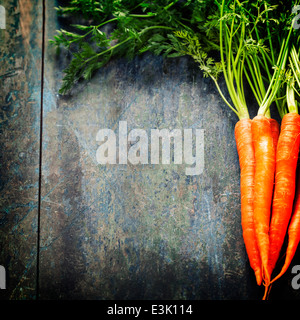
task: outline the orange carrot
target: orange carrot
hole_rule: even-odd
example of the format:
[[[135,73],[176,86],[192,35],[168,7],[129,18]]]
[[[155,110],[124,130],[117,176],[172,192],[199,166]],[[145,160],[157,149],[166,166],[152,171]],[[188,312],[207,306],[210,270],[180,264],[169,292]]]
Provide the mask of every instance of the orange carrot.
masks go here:
[[[278,259],[292,212],[295,190],[295,180],[300,140],[300,115],[296,113],[287,113],[282,120],[281,130],[278,142],[276,157],[275,186],[272,208],[272,216],[270,226],[269,270],[270,275],[271,274],[275,266]]]
[[[269,119],[271,124],[271,128],[273,140],[274,146],[276,151],[278,142],[280,132],[280,128],[279,124],[276,120],[271,118],[272,119]]]
[[[262,281],[261,262],[254,229],[253,214],[254,179],[255,169],[255,162],[253,142],[252,138],[251,121],[250,119],[242,119],[235,125],[235,136],[239,158],[240,168],[241,209],[241,218],[244,242],[251,267],[254,271],[256,279],[258,285],[260,285]]]
[[[270,275],[268,271],[269,238],[269,225],[273,192],[275,165],[275,149],[272,135],[271,122],[268,118],[262,115],[257,115],[252,121],[252,129],[256,166],[255,170],[254,199],[254,224],[258,246],[262,263],[262,274],[265,286],[268,286],[270,281]]]
[[[290,224],[288,228],[288,243],[286,253],[285,261],[283,266],[280,272],[271,282],[273,282],[282,276],[287,270],[290,265],[295,254],[297,248],[300,241],[300,171],[298,171],[297,178],[297,186],[294,205],[292,218]]]

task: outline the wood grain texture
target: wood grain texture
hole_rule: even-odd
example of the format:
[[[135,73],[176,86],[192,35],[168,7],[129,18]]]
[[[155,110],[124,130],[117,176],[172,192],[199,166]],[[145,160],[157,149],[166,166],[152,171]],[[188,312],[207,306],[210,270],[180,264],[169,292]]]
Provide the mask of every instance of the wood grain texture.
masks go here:
[[[6,268],[7,280],[7,290],[0,290],[0,298],[7,299],[33,299],[36,293],[37,224],[38,198],[39,163],[40,137],[40,98],[41,94],[40,87],[41,82],[42,10],[41,1],[22,0],[18,1],[7,0],[0,2],[6,10],[6,30],[0,30],[0,157],[0,264]]]

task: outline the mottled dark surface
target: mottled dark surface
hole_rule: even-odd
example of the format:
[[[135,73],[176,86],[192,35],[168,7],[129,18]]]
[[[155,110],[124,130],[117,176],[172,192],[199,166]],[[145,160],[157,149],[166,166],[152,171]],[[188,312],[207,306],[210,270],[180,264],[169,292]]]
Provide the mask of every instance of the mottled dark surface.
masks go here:
[[[0,128],[0,264],[6,268],[7,276],[7,290],[0,290],[0,297],[15,299],[34,298],[36,293],[37,224],[38,198],[39,153],[40,147],[40,85],[41,81],[42,7],[41,1],[0,1],[6,10],[6,30],[0,30]]]
[[[234,128],[237,118],[222,101],[212,82],[204,78],[195,64],[187,58],[167,60],[147,54],[128,62],[123,59],[113,62],[98,72],[88,84],[79,84],[71,96],[61,97],[57,94],[67,58],[65,51],[56,57],[55,49],[46,42],[43,102],[41,107],[42,1],[3,1],[9,13],[7,31],[0,30],[1,48],[0,84],[1,88],[0,131],[0,192],[0,264],[5,266],[8,272],[8,289],[0,291],[0,299],[34,299],[38,288],[39,299],[261,299],[264,288],[258,288],[247,258],[243,242],[240,217],[239,166],[234,137]],[[148,131],[155,128],[181,129],[190,128],[205,129],[204,172],[197,176],[186,176],[185,171],[186,165],[98,165],[96,159],[97,142],[95,137],[99,129],[109,128],[118,133],[119,121],[128,121],[128,131],[136,127]],[[56,1],[46,1],[45,39],[52,38],[59,26],[54,7]],[[299,293],[291,288],[291,272],[272,289],[276,298],[299,298]],[[38,195],[41,191],[39,253],[37,247]],[[39,168],[40,128],[41,109],[43,111],[42,146],[42,164]],[[39,190],[39,173],[41,173],[41,187]]]

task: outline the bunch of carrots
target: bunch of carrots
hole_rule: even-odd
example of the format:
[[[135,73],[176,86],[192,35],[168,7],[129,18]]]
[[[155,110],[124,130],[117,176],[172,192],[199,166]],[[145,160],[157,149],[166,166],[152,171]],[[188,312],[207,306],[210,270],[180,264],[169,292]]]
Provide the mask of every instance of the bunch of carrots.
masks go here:
[[[238,1],[234,1],[230,8],[230,14],[235,13],[234,17],[226,20],[225,7],[225,0],[223,0],[221,8],[220,41],[220,49],[224,75],[234,107],[230,105],[239,118],[235,128],[235,135],[241,171],[240,175],[241,187],[241,216],[244,242],[251,266],[255,274],[257,285],[265,284],[265,292],[263,299],[267,298],[271,284],[284,274],[291,263],[300,240],[300,173],[297,181],[296,176],[300,142],[300,121],[295,94],[299,95],[297,88],[300,84],[300,63],[295,44],[297,38],[293,32],[293,25],[287,26],[290,21],[282,21],[276,20],[277,26],[270,26],[270,15],[276,15],[276,7],[259,7],[254,19],[250,22],[252,16],[248,8],[244,6]],[[246,77],[259,106],[257,114],[254,118],[250,119],[243,90],[243,82],[242,73]],[[282,250],[286,234],[288,234],[288,242],[285,254],[285,261],[279,274],[272,276]],[[270,109],[272,103],[276,103],[279,113],[282,117],[281,126],[276,120],[272,119]],[[256,43],[256,51],[248,52],[244,43],[245,35]],[[265,15],[264,25],[265,30],[260,29],[261,14]],[[272,39],[276,30],[279,35],[277,39]],[[253,26],[247,34],[246,25]],[[267,41],[261,42],[265,32]],[[280,46],[273,44],[277,40]],[[243,38],[236,39],[237,34]],[[281,33],[279,28],[284,29]],[[281,23],[285,24],[284,28]]]
[[[241,208],[243,235],[250,263],[255,273],[257,284],[261,284],[263,280],[266,287],[265,296],[269,285],[285,273],[293,258],[300,240],[300,189],[299,184],[296,193],[296,172],[298,159],[300,139],[300,115],[295,112],[289,112],[283,117],[280,130],[277,121],[260,114],[252,119],[246,118],[241,118],[236,125],[235,132],[241,171],[240,177],[241,181]],[[287,229],[288,231],[288,245],[286,251],[285,262],[280,273],[271,281],[271,276],[279,257]],[[300,182],[300,177],[298,173],[298,185]]]

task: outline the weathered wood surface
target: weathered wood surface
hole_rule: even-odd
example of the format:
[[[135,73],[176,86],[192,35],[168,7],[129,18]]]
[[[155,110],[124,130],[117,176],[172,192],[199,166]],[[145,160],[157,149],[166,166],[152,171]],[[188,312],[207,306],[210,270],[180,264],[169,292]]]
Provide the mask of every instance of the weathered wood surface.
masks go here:
[[[58,97],[59,79],[64,64],[63,52],[58,60],[54,60],[54,50],[47,46],[46,50],[43,134],[43,147],[41,225],[41,253],[40,288],[41,298],[157,299],[224,299],[249,297],[251,277],[247,263],[240,229],[238,163],[233,134],[235,119],[225,108],[211,82],[203,78],[192,62],[186,59],[167,61],[147,55],[129,62],[124,60],[114,62],[98,73],[88,85],[79,86],[69,98]],[[185,165],[115,165],[99,166],[96,161],[96,134],[100,128],[110,128],[117,132],[121,120],[128,122],[128,131],[134,128],[141,128],[149,132],[151,128],[197,128],[205,130],[205,168],[203,174],[196,176],[185,176]],[[51,38],[58,26],[49,1],[46,38]]]
[[[0,2],[6,11],[6,29],[0,29],[0,147],[0,264],[6,268],[7,278],[7,290],[0,290],[0,298],[21,299],[30,299],[35,297],[36,293],[37,232],[38,202],[39,159],[40,141],[40,96],[42,52],[42,2],[37,0],[28,1],[24,0],[16,1],[6,0]]]
[[[187,58],[168,60],[146,54],[129,62],[122,59],[111,63],[96,74],[88,84],[80,84],[69,98],[57,95],[67,56],[64,52],[56,57],[54,48],[45,43],[45,60],[43,106],[39,106],[41,61],[41,15],[42,1],[36,1],[36,6],[30,7],[33,2],[24,0],[27,14],[36,22],[36,29],[30,33],[30,22],[25,33],[15,39],[2,56],[14,57],[1,66],[1,74],[13,66],[23,65],[19,75],[7,78],[1,87],[2,117],[6,122],[1,122],[1,213],[0,238],[1,248],[0,263],[9,268],[9,289],[2,296],[6,298],[34,298],[36,293],[37,223],[38,176],[41,169],[41,191],[38,281],[39,299],[261,299],[263,289],[256,286],[253,273],[249,266],[243,243],[240,216],[239,167],[234,138],[234,126],[237,120],[221,100],[211,81],[203,78],[196,65]],[[96,136],[99,129],[109,128],[118,133],[119,121],[127,121],[128,131],[137,128],[148,131],[155,128],[179,129],[192,128],[205,129],[204,170],[201,175],[187,176],[185,172],[186,165],[99,165],[96,160],[97,141]],[[51,38],[60,26],[54,8],[55,0],[46,1],[46,39]],[[291,288],[290,277],[285,279],[278,297],[297,298],[297,292]],[[42,165],[39,169],[39,118],[43,109],[42,152]],[[12,12],[20,7],[23,1],[6,1]],[[18,15],[11,18],[15,20],[14,28],[18,30]],[[16,59],[19,51],[23,53],[21,60]],[[16,49],[15,44],[23,44]]]

